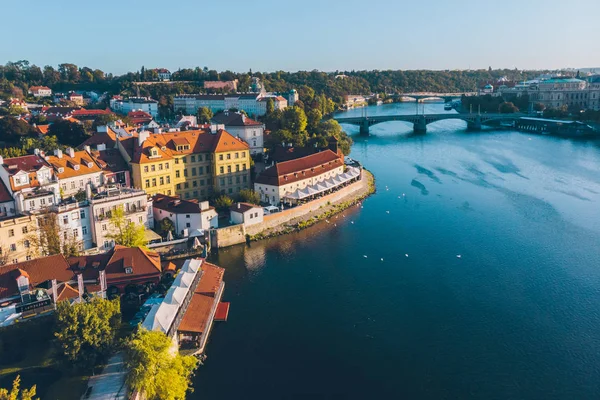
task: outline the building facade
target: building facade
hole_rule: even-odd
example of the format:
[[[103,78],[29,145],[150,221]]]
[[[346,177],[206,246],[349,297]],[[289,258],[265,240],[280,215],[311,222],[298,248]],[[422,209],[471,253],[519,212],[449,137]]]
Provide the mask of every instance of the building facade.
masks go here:
[[[225,129],[234,136],[243,139],[249,146],[251,155],[264,154],[264,135],[265,125],[262,123],[245,116],[243,113],[237,112],[224,111],[213,116],[211,122],[224,125]]]
[[[144,97],[131,97],[127,99],[124,99],[119,96],[114,96],[110,101],[110,108],[114,111],[126,115],[132,111],[140,110],[145,112],[149,114],[155,119],[158,115],[158,102],[150,98]]]
[[[207,230],[213,228],[218,228],[218,215],[214,207],[210,207],[207,201],[202,202],[183,200],[176,197],[160,195],[153,196],[153,206],[154,220],[157,227],[163,219],[167,218],[172,221],[174,226],[176,235],[185,236],[185,232],[191,233],[194,230]]]
[[[74,195],[80,192],[85,192],[87,187],[96,188],[103,184],[102,180],[103,174],[102,169],[96,162],[91,154],[86,150],[75,151],[73,148],[68,148],[64,153],[60,150],[55,150],[54,155],[46,157],[46,161],[53,167],[60,184],[60,192],[61,198],[66,198]]]
[[[32,95],[37,98],[50,97],[52,96],[52,90],[49,88],[45,86],[33,86],[29,88],[28,93]]]

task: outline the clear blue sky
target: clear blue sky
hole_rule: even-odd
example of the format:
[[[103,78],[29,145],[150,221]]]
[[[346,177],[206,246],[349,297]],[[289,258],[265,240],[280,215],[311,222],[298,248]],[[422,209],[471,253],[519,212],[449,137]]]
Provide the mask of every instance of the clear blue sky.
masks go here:
[[[0,28],[0,63],[25,59],[40,66],[69,62],[118,74],[141,68],[165,67],[171,70],[197,66],[220,70],[247,71],[303,70],[416,69],[518,68],[523,69],[575,67],[600,67],[600,0],[506,0],[502,1],[474,0],[375,0],[368,1],[342,0],[173,0],[106,0],[100,1],[76,0],[34,1],[1,1],[2,24]]]

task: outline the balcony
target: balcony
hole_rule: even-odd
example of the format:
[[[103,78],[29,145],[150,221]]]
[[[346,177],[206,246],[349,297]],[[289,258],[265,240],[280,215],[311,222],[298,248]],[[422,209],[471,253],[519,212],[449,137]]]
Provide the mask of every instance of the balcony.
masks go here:
[[[146,212],[148,208],[146,205],[142,205],[141,207],[133,206],[128,209],[123,208],[124,214],[126,216],[139,213]],[[96,215],[95,217],[95,221],[100,221],[109,220],[111,217],[111,212],[106,212],[108,213]]]

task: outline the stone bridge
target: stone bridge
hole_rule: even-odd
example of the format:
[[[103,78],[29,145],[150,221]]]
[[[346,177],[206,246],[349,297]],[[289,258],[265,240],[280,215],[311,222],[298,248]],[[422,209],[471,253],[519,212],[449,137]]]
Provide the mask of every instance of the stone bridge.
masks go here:
[[[522,113],[505,114],[497,113],[486,113],[482,114],[464,113],[446,113],[442,114],[425,114],[368,116],[336,118],[339,123],[350,124],[360,126],[360,135],[368,135],[370,126],[384,122],[395,121],[401,121],[413,124],[414,133],[426,133],[427,125],[431,123],[443,120],[456,119],[466,121],[469,130],[480,130],[482,126],[494,121],[498,122],[503,121],[514,121],[527,115]]]
[[[477,92],[457,92],[449,93],[427,92],[412,92],[408,93],[398,93],[390,95],[390,97],[397,98],[403,98],[403,97],[415,99],[418,102],[422,100],[429,99],[443,99],[446,103],[455,99],[460,99],[463,95],[468,96],[472,96],[477,95]]]

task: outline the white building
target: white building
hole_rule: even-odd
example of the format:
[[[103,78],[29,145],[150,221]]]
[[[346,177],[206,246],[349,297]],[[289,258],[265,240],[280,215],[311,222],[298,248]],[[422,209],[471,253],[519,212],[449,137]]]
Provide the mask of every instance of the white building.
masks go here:
[[[230,207],[230,222],[233,224],[243,224],[246,226],[254,225],[263,222],[264,212],[263,208],[259,206],[248,203],[239,202],[234,204]]]
[[[264,170],[256,179],[254,185],[254,190],[260,194],[261,201],[274,205],[278,205],[283,202],[285,197],[299,190],[304,190],[325,181],[332,180],[344,173],[344,164],[342,158],[332,150],[327,149],[321,152],[288,161],[280,162]]]
[[[264,150],[264,135],[265,125],[262,123],[245,116],[243,113],[237,112],[224,111],[213,116],[211,122],[216,124],[223,125],[225,130],[226,130],[234,136],[238,137],[248,143],[251,155],[259,154],[263,154]]]
[[[54,151],[54,155],[46,157],[46,161],[52,165],[59,180],[61,197],[64,199],[74,195],[80,192],[85,192],[88,185],[92,188],[98,188],[102,183],[103,171],[88,150],[75,151],[73,148],[68,148],[64,153],[58,149]]]
[[[199,108],[206,107],[210,109],[214,113],[226,110],[235,109],[244,111],[251,116],[262,116],[266,114],[267,108],[267,102],[269,98],[273,98],[275,109],[283,109],[288,106],[288,102],[285,98],[281,96],[258,93],[241,93],[236,94],[230,94],[226,95],[214,94],[183,95],[174,97],[174,110],[177,111],[181,110],[188,114],[196,114]]]
[[[169,70],[164,68],[159,68],[154,70],[157,72],[158,78],[161,81],[170,81],[171,79],[171,74]]]
[[[209,206],[207,201],[201,202],[185,200],[175,197],[158,194],[153,197],[153,210],[154,220],[157,226],[163,219],[167,218],[171,220],[174,226],[176,235],[182,236],[194,230],[207,230],[213,228],[218,228],[218,214],[214,208]]]
[[[152,201],[143,190],[126,188],[111,188],[106,191],[94,196],[90,200],[90,217],[92,229],[92,235],[97,246],[105,250],[111,249],[116,244],[106,236],[114,232],[114,228],[109,220],[112,212],[119,207],[123,208],[127,220],[133,223],[144,225],[147,230],[152,228],[154,224],[152,206]]]
[[[158,102],[150,98],[142,97],[131,97],[127,99],[123,99],[119,96],[114,96],[110,101],[110,108],[114,111],[125,115],[132,111],[140,110],[148,113],[154,118],[156,118],[158,114]]]
[[[92,248],[94,241],[89,201],[83,201],[81,202],[75,202],[68,204],[64,203],[53,208],[57,215],[57,219],[60,237],[62,242],[80,242],[80,250],[86,250]]]
[[[28,93],[32,95],[37,98],[47,97],[51,97],[52,95],[52,90],[49,88],[45,86],[33,86],[29,88]]]
[[[26,212],[34,212],[57,204],[60,200],[60,192],[58,180],[51,165],[45,160],[40,152],[36,150],[37,154],[7,159],[3,159],[0,155],[0,177],[6,186],[14,200],[15,208],[15,213],[20,214]]]

